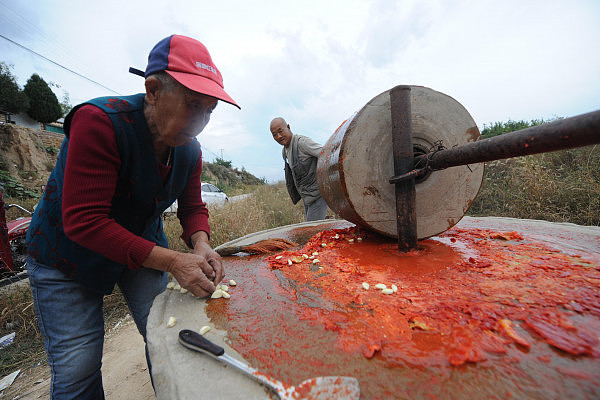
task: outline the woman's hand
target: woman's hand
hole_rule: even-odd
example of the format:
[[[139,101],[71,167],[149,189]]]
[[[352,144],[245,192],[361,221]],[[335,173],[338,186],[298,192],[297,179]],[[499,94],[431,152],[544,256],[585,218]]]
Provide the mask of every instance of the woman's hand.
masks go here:
[[[224,276],[224,269],[223,269],[221,256],[212,249],[208,243],[203,241],[196,242],[193,252],[195,254],[204,257],[204,258],[212,268],[211,272],[207,273],[207,277],[216,285],[220,283]]]
[[[186,289],[196,296],[203,297],[209,296],[215,291],[216,285],[220,283],[223,277],[223,271],[220,257],[217,259],[211,256],[210,252],[214,253],[208,245],[208,250],[198,251],[198,255],[195,248],[193,253],[178,253],[170,262],[166,270],[172,274],[181,287]]]
[[[153,248],[143,265],[147,267],[171,273],[180,285],[196,296],[203,297],[209,296],[215,291],[216,287],[222,280],[224,276],[224,271],[221,258],[210,246],[208,240],[208,236],[204,231],[200,231],[191,236],[191,240],[193,247],[193,253],[183,253],[157,246]]]

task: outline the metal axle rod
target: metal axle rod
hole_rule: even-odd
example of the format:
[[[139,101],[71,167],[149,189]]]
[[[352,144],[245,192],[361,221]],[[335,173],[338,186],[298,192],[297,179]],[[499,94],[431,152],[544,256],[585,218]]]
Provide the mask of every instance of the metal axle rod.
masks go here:
[[[600,110],[508,133],[449,149],[442,150],[427,154],[414,157],[414,165],[417,169],[426,166],[433,171],[450,167],[490,161],[586,146],[600,143]],[[390,179],[390,183],[403,180],[401,175]]]

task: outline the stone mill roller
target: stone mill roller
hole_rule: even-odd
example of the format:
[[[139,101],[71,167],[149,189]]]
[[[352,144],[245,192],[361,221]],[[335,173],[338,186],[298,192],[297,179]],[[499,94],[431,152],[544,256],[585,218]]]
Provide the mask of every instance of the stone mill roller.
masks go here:
[[[331,209],[341,217],[364,228],[398,240],[400,250],[409,250],[416,247],[417,239],[424,239],[441,233],[455,225],[466,213],[476,196],[482,183],[484,168],[483,162],[600,143],[600,111],[593,112],[482,140],[477,125],[466,109],[452,97],[423,86],[398,86],[376,96],[338,128],[325,145],[317,163],[317,180],[321,194]]]

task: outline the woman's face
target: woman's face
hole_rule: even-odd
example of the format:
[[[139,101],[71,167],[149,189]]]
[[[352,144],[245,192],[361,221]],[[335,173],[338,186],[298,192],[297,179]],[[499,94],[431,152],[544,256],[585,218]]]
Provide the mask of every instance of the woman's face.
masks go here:
[[[160,95],[155,97],[154,112],[153,116],[158,136],[156,139],[172,147],[179,146],[191,141],[202,131],[209,122],[211,113],[215,108],[218,101],[216,98],[194,92],[175,81],[171,88],[160,87]]]

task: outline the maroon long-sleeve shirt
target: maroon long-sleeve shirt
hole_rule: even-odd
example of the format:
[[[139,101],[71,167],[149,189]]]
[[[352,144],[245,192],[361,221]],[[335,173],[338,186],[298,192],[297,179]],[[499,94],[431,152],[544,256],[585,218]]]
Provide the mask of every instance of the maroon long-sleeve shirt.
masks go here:
[[[109,214],[121,163],[113,126],[108,116],[100,109],[91,105],[84,105],[74,115],[71,123],[67,161],[67,166],[65,170],[62,204],[63,221],[65,234],[73,241],[112,260],[125,265],[134,270],[140,268],[152,249],[156,244],[132,233],[117,223]],[[208,211],[201,197],[201,184],[202,160],[200,156],[193,173],[178,201],[178,210],[177,215],[183,228],[182,238],[189,247],[191,235],[198,231],[210,232],[208,221]],[[164,181],[172,168],[159,162],[159,170]]]

